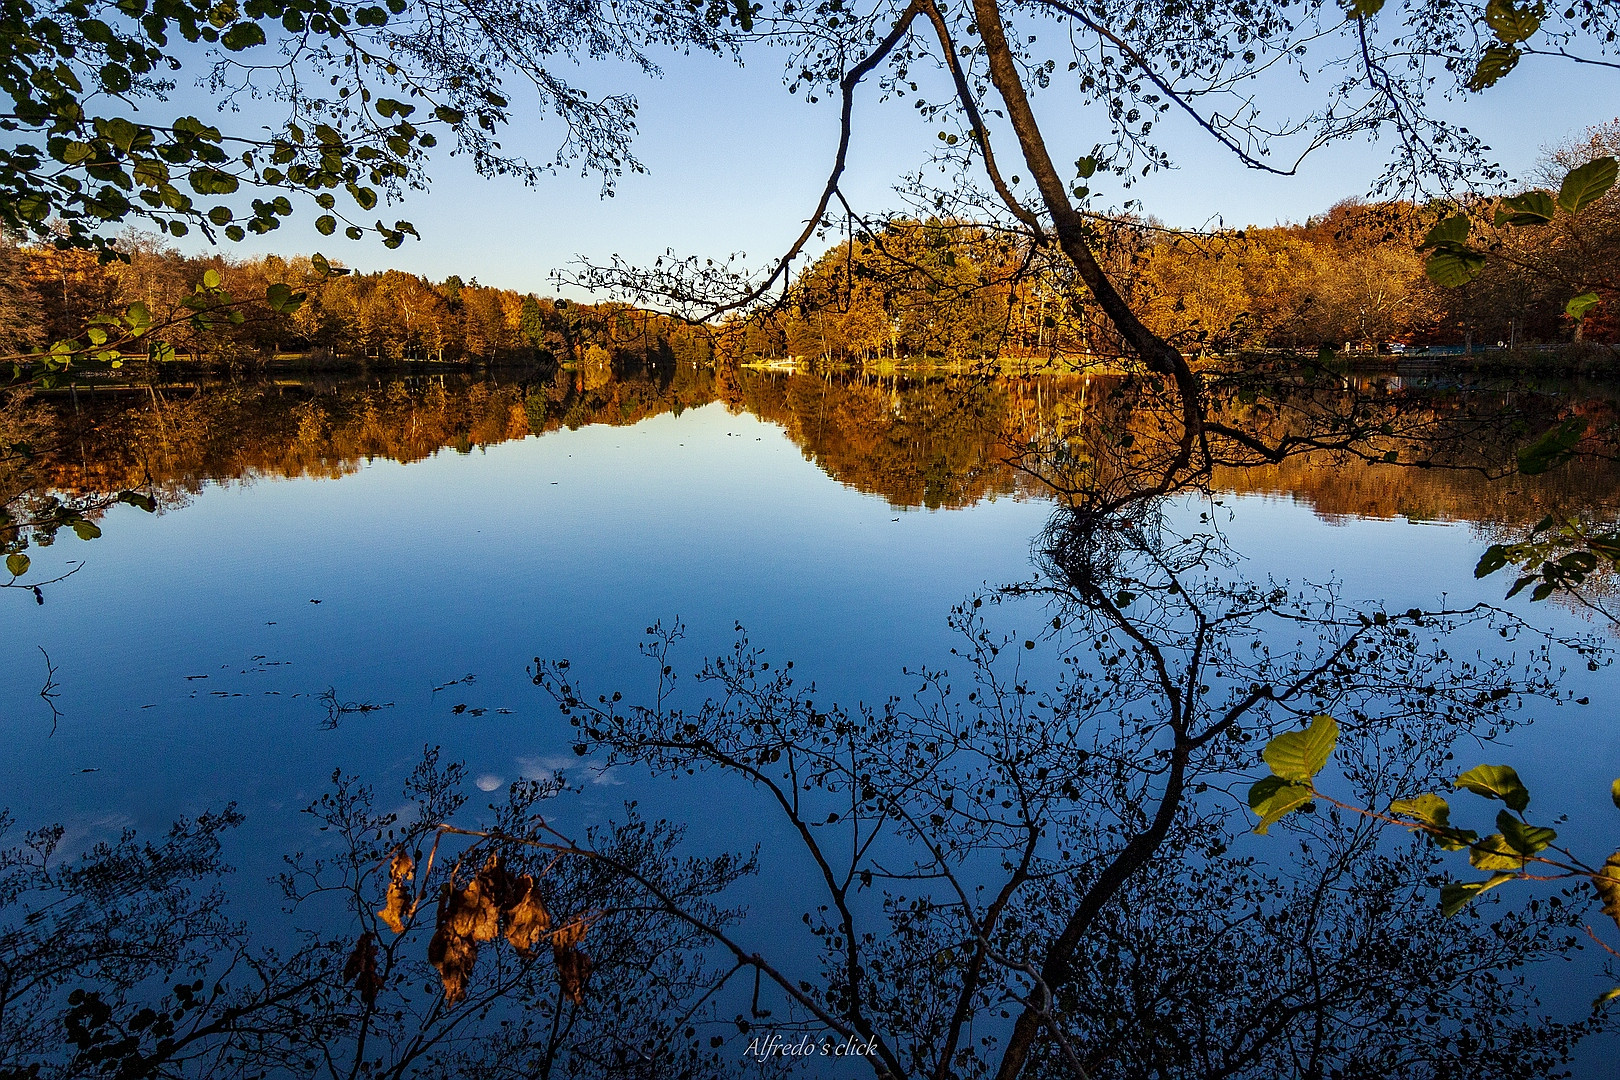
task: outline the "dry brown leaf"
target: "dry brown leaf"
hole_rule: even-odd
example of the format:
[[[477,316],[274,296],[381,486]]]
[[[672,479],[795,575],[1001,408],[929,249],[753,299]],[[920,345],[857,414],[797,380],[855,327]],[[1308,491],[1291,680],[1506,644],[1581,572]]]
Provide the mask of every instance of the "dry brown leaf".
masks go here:
[[[525,875],[514,879],[504,912],[507,939],[522,956],[529,957],[542,938],[548,936],[551,923],[550,915],[545,907],[539,890],[532,877]]]
[[[374,935],[369,931],[362,934],[347,961],[343,975],[343,982],[354,982],[364,1004],[369,1007],[375,1003],[381,984],[376,961],[377,953]]]
[[[464,889],[452,891],[447,904],[441,906],[439,928],[455,936],[483,942],[494,940],[499,931],[499,908],[494,894],[502,891],[502,873],[494,856],[485,867]]]
[[[404,918],[409,914],[410,894],[406,883],[414,871],[414,861],[401,849],[395,852],[390,868],[390,879],[385,908],[378,912],[379,917],[396,935],[404,931]]]
[[[440,972],[447,1004],[452,1006],[464,999],[477,954],[477,946],[469,939],[450,933],[441,925],[429,945],[428,959]]]
[[[586,919],[578,919],[572,922],[560,927],[552,933],[551,937],[553,948],[557,950],[571,948],[584,939],[587,927]]]
[[[576,1005],[582,1004],[585,988],[593,967],[590,957],[582,951],[571,947],[554,948],[554,958],[557,966],[559,983],[566,996]]]
[[[1620,851],[1608,857],[1603,866],[1591,879],[1594,888],[1603,902],[1602,912],[1620,925]]]

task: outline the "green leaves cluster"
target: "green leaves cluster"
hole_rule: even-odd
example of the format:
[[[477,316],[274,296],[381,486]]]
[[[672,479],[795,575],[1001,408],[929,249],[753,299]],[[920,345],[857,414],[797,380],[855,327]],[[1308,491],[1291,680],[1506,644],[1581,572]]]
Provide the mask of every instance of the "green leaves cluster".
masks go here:
[[[1478,92],[1492,86],[1514,69],[1522,56],[1521,45],[1536,33],[1546,16],[1546,10],[1541,2],[1521,5],[1509,0],[1488,0],[1484,13],[1484,23],[1496,39],[1484,49],[1465,85],[1470,91]]]
[[[1597,569],[1606,565],[1620,572],[1620,532],[1591,530],[1577,519],[1548,515],[1535,527],[1527,540],[1513,544],[1494,544],[1484,552],[1475,568],[1475,578],[1484,578],[1510,565],[1520,568],[1521,574],[1507,594],[1510,599],[1532,585],[1531,601],[1542,601],[1557,591],[1574,591]]]
[[[1554,221],[1560,212],[1574,216],[1610,191],[1615,185],[1620,166],[1614,157],[1600,157],[1571,170],[1565,177],[1556,196],[1541,189],[1498,200],[1491,221],[1495,227],[1543,227]],[[1475,222],[1467,213],[1449,214],[1431,228],[1418,248],[1430,252],[1425,265],[1428,278],[1445,288],[1456,288],[1474,280],[1486,267],[1490,252],[1469,242]],[[1584,290],[1567,301],[1564,312],[1578,323],[1602,298],[1593,290]]]
[[[1470,246],[1467,242],[1472,223],[1466,215],[1458,214],[1443,219],[1430,230],[1420,245],[1420,250],[1431,250],[1425,267],[1428,277],[1443,287],[1452,288],[1468,283],[1484,269],[1487,261],[1485,253]]]
[[[374,32],[406,10],[406,0],[356,7],[333,0],[130,0],[93,6],[83,0],[12,0],[0,22],[0,91],[9,99],[10,109],[0,108],[0,129],[9,135],[0,151],[0,226],[67,246],[96,249],[116,258],[108,228],[135,217],[176,238],[198,229],[209,237],[233,240],[271,231],[294,211],[286,192],[303,194],[320,205],[324,233],[337,229],[336,195],[343,192],[363,212],[376,207],[379,189],[405,181],[435,139],[430,126],[459,128],[468,122],[466,109],[430,103],[426,120],[411,120],[418,106],[345,84],[338,92],[338,106],[307,131],[294,121],[272,136],[231,136],[189,114],[159,123],[130,110],[128,115],[95,111],[164,92],[170,72],[186,67],[175,45],[214,46],[230,54],[265,48],[272,34],[295,35],[303,49],[325,39],[335,55],[364,56],[365,66],[404,86],[405,96],[426,97],[423,87],[403,78],[397,66],[375,57],[361,32]],[[370,227],[391,247],[415,232],[408,221]],[[271,190],[241,206],[227,199],[250,187]],[[491,110],[480,121],[492,125],[504,107],[486,94]],[[367,230],[343,217],[346,236],[358,240]],[[290,62],[279,57],[245,61],[275,68]]]
[[[1558,838],[1555,829],[1529,824],[1521,815],[1529,807],[1530,795],[1512,766],[1482,764],[1456,777],[1453,788],[1506,804],[1495,818],[1498,831],[1482,837],[1474,830],[1454,827],[1449,821],[1450,807],[1443,797],[1431,793],[1392,802],[1387,813],[1392,819],[1427,835],[1436,845],[1447,851],[1467,850],[1471,866],[1492,874],[1484,880],[1448,883],[1441,888],[1441,910],[1444,915],[1454,915],[1482,893],[1523,875],[1528,864],[1542,856]]]
[[[1272,773],[1251,786],[1248,798],[1250,808],[1260,819],[1254,831],[1263,834],[1280,819],[1320,798],[1350,812],[1396,824],[1427,836],[1441,851],[1466,851],[1471,866],[1490,875],[1473,881],[1449,881],[1440,888],[1440,911],[1447,917],[1461,912],[1476,896],[1517,879],[1585,878],[1602,904],[1602,911],[1620,926],[1620,851],[1608,857],[1600,867],[1588,867],[1556,844],[1558,832],[1525,819],[1532,797],[1513,766],[1483,763],[1454,777],[1453,788],[1503,805],[1495,817],[1496,831],[1483,836],[1478,831],[1453,824],[1448,799],[1433,791],[1396,799],[1382,812],[1346,804],[1321,794],[1314,781],[1328,762],[1337,743],[1338,727],[1332,717],[1318,714],[1305,730],[1285,732],[1271,739],[1261,754]],[[1618,778],[1610,788],[1614,803],[1620,808],[1620,782]],[[1618,989],[1599,998],[1597,1004],[1620,997]]]
[[[1264,835],[1272,824],[1312,801],[1316,794],[1312,781],[1325,766],[1336,745],[1339,728],[1333,717],[1319,713],[1305,730],[1284,733],[1272,739],[1263,752],[1263,758],[1272,770],[1272,774],[1252,785],[1248,797],[1250,808],[1261,820],[1254,830]]]

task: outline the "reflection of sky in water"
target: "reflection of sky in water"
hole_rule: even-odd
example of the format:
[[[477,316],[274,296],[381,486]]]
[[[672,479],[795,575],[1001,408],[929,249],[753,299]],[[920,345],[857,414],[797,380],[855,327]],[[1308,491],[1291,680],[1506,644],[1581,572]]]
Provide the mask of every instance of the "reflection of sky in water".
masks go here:
[[[40,570],[85,556],[86,569],[50,591],[44,608],[20,594],[0,598],[0,627],[22,661],[0,672],[1,800],[26,825],[63,819],[77,838],[127,825],[158,831],[176,816],[236,800],[248,814],[256,851],[231,854],[253,882],[274,871],[281,851],[310,839],[292,813],[320,793],[335,767],[367,777],[389,797],[428,743],[467,763],[476,806],[518,776],[578,766],[566,726],[524,674],[533,657],[568,656],[592,689],[650,687],[653,668],[633,654],[646,624],[679,615],[689,626],[683,671],[730,643],[734,620],[774,657],[789,658],[824,698],[877,700],[915,688],[900,668],[949,661],[948,607],[979,586],[1027,577],[1030,542],[1049,513],[1046,503],[1003,499],[962,511],[902,512],[826,478],[775,427],[710,406],[624,428],[588,427],[404,465],[379,460],[338,481],[271,481],[205,492],[188,507],[153,520],[125,507],[109,515],[103,539],[85,546],[69,538],[36,555]],[[1507,581],[1471,577],[1481,543],[1467,527],[1364,520],[1330,525],[1288,500],[1228,497],[1215,519],[1256,576],[1318,581],[1337,576],[1348,598],[1378,597],[1391,611],[1446,598],[1454,605],[1498,599]],[[1486,758],[1520,763],[1538,810],[1604,817],[1608,782],[1620,768],[1611,714],[1613,674],[1578,672],[1569,683],[1595,704],[1556,710]],[[586,797],[562,816],[610,814],[632,792],[651,809],[690,818],[695,839],[742,845],[773,842],[746,805],[719,805],[703,791],[648,792],[632,778],[586,774]],[[45,667],[35,643],[57,664],[63,717],[55,737],[37,693]],[[338,701],[389,706],[344,716],[334,732],[317,697],[330,686]],[[1044,620],[1038,610],[998,612],[1008,629],[1030,630]],[[1573,629],[1582,625],[1554,607],[1520,608]],[[770,874],[751,887],[769,907]],[[1604,837],[1570,837],[1595,854]],[[1584,981],[1570,995],[1591,998]]]
[[[59,668],[65,719],[53,740],[34,698],[44,666],[27,660],[0,675],[5,730],[16,751],[0,769],[10,806],[29,817],[119,810],[149,828],[194,807],[234,798],[248,807],[296,804],[316,791],[336,764],[358,771],[404,765],[430,740],[465,758],[474,776],[514,777],[527,764],[567,756],[568,736],[523,672],[534,656],[568,656],[598,678],[646,676],[633,650],[648,622],[679,616],[688,624],[692,658],[729,644],[734,621],[842,697],[884,695],[899,667],[946,653],[945,611],[979,584],[1025,576],[1029,541],[1045,519],[1044,504],[1000,499],[968,513],[899,511],[829,480],[774,428],[711,406],[625,428],[592,427],[404,465],[379,461],[340,481],[261,481],[246,488],[210,489],[184,509],[154,520],[117,510],[94,545],[67,538],[36,558],[41,570],[70,556],[90,563],[37,608],[19,595],[0,612],[8,639],[43,645]],[[340,701],[394,703],[392,708],[346,716],[337,732],[320,730],[327,711],[313,698],[331,686]],[[429,692],[471,672],[477,681]]]

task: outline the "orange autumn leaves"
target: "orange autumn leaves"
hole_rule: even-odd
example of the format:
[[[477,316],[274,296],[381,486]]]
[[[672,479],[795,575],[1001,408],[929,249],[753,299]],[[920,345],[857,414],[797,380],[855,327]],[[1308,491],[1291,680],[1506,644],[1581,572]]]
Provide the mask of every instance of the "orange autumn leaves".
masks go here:
[[[474,877],[459,889],[449,880],[440,887],[434,934],[428,946],[428,959],[440,973],[447,1004],[453,1006],[464,1000],[479,949],[503,935],[520,958],[530,960],[549,941],[561,989],[570,1000],[579,1005],[592,969],[592,959],[580,948],[589,922],[585,917],[554,928],[539,885],[531,874],[513,874],[502,865],[498,855],[492,854]],[[396,935],[403,933],[418,904],[411,887],[416,863],[402,850],[392,856],[385,906],[376,914]],[[370,932],[363,934],[345,970],[345,982],[353,982],[368,1006],[375,1000],[378,986],[375,939]]]

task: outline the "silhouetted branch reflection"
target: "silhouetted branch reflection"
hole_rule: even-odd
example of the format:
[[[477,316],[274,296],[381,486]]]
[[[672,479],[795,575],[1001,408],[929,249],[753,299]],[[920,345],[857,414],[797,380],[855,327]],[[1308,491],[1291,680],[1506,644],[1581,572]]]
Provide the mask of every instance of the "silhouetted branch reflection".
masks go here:
[[[587,422],[621,423],[717,401],[777,423],[833,475],[904,505],[954,505],[997,492],[1050,495],[1056,504],[1030,580],[972,598],[953,610],[954,654],[906,673],[909,692],[878,703],[840,706],[744,638],[682,682],[681,627],[655,624],[644,649],[656,676],[647,697],[587,688],[566,661],[536,662],[534,677],[574,724],[581,757],[687,791],[733,823],[719,852],[632,803],[610,821],[562,833],[576,790],[559,777],[520,782],[486,815],[467,806],[464,772],[430,750],[395,813],[360,779],[340,774],[310,811],[311,850],[290,855],[281,879],[287,926],[229,922],[216,890],[229,816],[178,826],[171,848],[130,871],[134,838],[92,854],[69,879],[20,848],[8,856],[0,971],[46,970],[38,957],[62,946],[53,975],[0,1012],[1,1068],[19,1076],[731,1076],[772,1070],[898,1077],[1413,1077],[1549,1075],[1609,1019],[1539,1002],[1530,973],[1569,954],[1585,913],[1578,902],[1486,903],[1466,918],[1437,919],[1432,892],[1441,858],[1420,840],[1326,808],[1278,827],[1288,843],[1254,844],[1244,794],[1265,740],[1322,711],[1340,718],[1342,780],[1365,806],[1440,783],[1458,746],[1499,736],[1535,707],[1568,701],[1564,666],[1607,661],[1595,643],[1561,638],[1485,604],[1391,611],[1326,584],[1255,580],[1211,519],[1216,491],[1289,490],[1307,500],[1523,522],[1565,478],[1532,479],[1480,510],[1469,501],[1512,464],[1512,431],[1561,407],[1532,391],[1477,395],[1315,382],[1245,398],[1212,388],[1210,410],[1241,416],[1262,449],[1187,427],[1184,400],[1148,380],[905,381],[689,370],[620,379],[571,370],[548,382],[370,386],[325,396],[252,387],[187,393],[104,414],[95,467],[55,454],[46,487],[103,492],[144,468],[172,507],[210,478],[339,473],[370,451],[412,458]],[[590,970],[509,930],[527,888],[543,889],[550,927],[583,926]],[[1596,506],[1611,503],[1615,478],[1601,466],[1581,480]],[[784,1061],[769,1048],[807,1038],[816,1053]],[[162,910],[157,945],[128,956]],[[74,945],[95,923],[129,930]],[[820,1044],[864,1051],[831,1063]],[[1308,453],[1336,468],[1293,472]],[[409,876],[410,903],[391,896]]]
[[[1040,642],[993,632],[979,600],[956,610],[958,672],[918,671],[911,696],[853,710],[827,704],[744,641],[700,671],[701,702],[678,707],[667,653],[679,631],[655,626],[648,651],[662,673],[653,704],[623,706],[580,690],[564,662],[536,670],[580,732],[580,749],[675,779],[693,775],[722,792],[737,784],[797,842],[800,879],[817,887],[803,914],[818,947],[812,1003],[782,1002],[799,1024],[846,1025],[878,1046],[877,1075],[1073,1075],[1065,1050],[1074,1047],[1088,1076],[1392,1075],[1379,1070],[1399,1060],[1415,1075],[1443,1075],[1455,1065],[1506,1076],[1529,1060],[1552,1064],[1601,1019],[1549,1023],[1507,971],[1568,949],[1573,911],[1508,916],[1493,927],[1436,920],[1426,882],[1438,860],[1418,845],[1325,813],[1302,827],[1302,855],[1275,866],[1234,840],[1249,824],[1235,785],[1266,738],[1318,710],[1345,716],[1355,741],[1343,768],[1369,802],[1437,776],[1458,738],[1491,738],[1528,698],[1559,701],[1560,651],[1584,657],[1591,645],[1558,642],[1489,607],[1389,615],[1360,613],[1329,590],[1262,587],[1213,575],[1207,537],[1174,544],[1122,525],[1113,561],[1088,569]],[[1207,952],[1229,938],[1246,958],[1271,953],[1268,967],[1219,969],[1195,981],[1171,972],[1210,963]],[[1484,630],[1516,642],[1515,657],[1456,658],[1443,643]],[[1060,676],[1031,671],[1040,650],[1055,652]],[[1390,988],[1417,980],[1425,992],[1391,1000]],[[1140,590],[1129,600],[1110,590],[1124,582]]]

